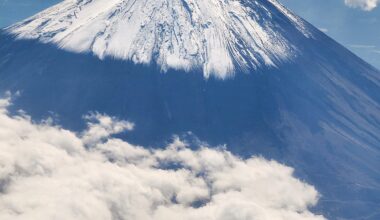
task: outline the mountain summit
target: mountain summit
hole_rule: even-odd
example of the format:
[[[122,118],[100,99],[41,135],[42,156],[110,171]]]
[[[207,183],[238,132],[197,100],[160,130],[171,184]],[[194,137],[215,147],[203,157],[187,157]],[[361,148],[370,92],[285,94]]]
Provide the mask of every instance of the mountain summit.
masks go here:
[[[82,117],[90,112],[99,112],[133,122],[136,126],[133,131],[119,136],[130,143],[143,146],[158,147],[164,146],[175,134],[191,143],[207,143],[212,146],[222,145],[243,158],[259,155],[269,159],[274,159],[295,168],[296,176],[315,186],[321,194],[321,199],[315,211],[330,219],[379,219],[380,185],[380,72],[314,27],[289,11],[274,0],[68,0],[8,28],[0,32],[0,92],[21,93],[14,101],[10,111],[25,110],[35,121],[53,117],[65,128],[81,132],[85,126]]]
[[[131,60],[135,63],[141,63],[148,64],[152,62],[159,64],[164,71],[169,68],[186,70],[201,69],[206,77],[212,74],[223,79],[238,69],[248,71],[252,68],[256,69],[262,66],[275,66],[298,55],[297,41],[292,35],[297,35],[308,38],[313,37],[312,32],[303,21],[286,9],[275,0],[266,1],[208,0],[143,0],[139,1],[131,0],[67,0],[43,12],[9,28],[10,32],[16,34],[21,38],[38,39],[44,42],[51,42],[71,51],[80,52],[91,52],[102,58],[109,56],[121,59]],[[292,28],[283,29],[279,24],[284,22],[291,24]]]

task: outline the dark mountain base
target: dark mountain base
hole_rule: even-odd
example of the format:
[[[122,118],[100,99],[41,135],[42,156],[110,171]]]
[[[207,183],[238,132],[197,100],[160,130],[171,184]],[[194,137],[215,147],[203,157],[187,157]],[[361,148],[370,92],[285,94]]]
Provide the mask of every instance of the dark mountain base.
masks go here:
[[[92,110],[132,121],[136,124],[135,130],[121,136],[131,143],[159,147],[176,135],[183,135],[185,139],[195,137],[212,145],[226,144],[228,149],[244,157],[258,154],[281,161],[295,168],[297,175],[315,186],[323,194],[316,211],[331,219],[378,219],[380,199],[380,73],[327,38],[322,48],[329,48],[324,51],[310,47],[308,54],[278,68],[259,70],[250,74],[237,73],[235,77],[224,81],[212,78],[206,80],[201,72],[184,73],[179,71],[159,72],[158,67],[138,65],[111,59],[101,60],[91,55],[69,53],[50,45],[31,40],[17,41],[5,34],[0,34],[0,92],[18,91],[22,94],[14,100],[13,111],[23,109],[37,120],[56,115],[62,127],[79,130],[84,127],[82,116]]]

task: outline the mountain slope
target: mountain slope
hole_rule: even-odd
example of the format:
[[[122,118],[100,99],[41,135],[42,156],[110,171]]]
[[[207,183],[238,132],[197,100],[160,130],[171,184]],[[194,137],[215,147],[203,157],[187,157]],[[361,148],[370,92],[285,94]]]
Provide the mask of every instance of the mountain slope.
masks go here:
[[[129,24],[123,16],[109,18],[108,14],[115,11],[116,3],[121,3],[119,12],[125,15],[138,10],[145,1],[137,1],[135,7],[126,7],[133,1],[94,1],[67,1],[27,20],[6,29],[0,36],[0,91],[20,91],[20,95],[15,101],[13,110],[23,109],[39,120],[53,113],[64,127],[82,130],[81,117],[89,111],[97,111],[132,121],[136,124],[135,130],[122,137],[133,143],[156,147],[167,141],[175,134],[182,135],[190,141],[195,137],[212,145],[224,144],[232,151],[246,157],[256,154],[275,159],[294,167],[298,176],[315,185],[323,195],[316,211],[331,219],[378,219],[380,197],[380,72],[372,67],[307,23],[289,12],[276,2],[267,0],[250,1],[156,1],[146,12],[156,12],[156,16],[136,15],[138,30],[132,34],[129,29],[119,28],[119,24]],[[199,17],[198,22],[189,23],[182,14],[198,5],[210,4],[201,11],[188,14]],[[85,42],[75,40],[83,36],[90,41],[115,43],[118,53],[109,46],[101,46],[99,51]],[[172,53],[176,60],[185,58],[190,66],[169,66],[167,58]],[[216,52],[218,58],[230,57],[231,63],[214,60],[207,54],[212,47],[226,52]],[[207,19],[211,19],[210,25],[218,37],[209,39],[202,25]],[[187,49],[199,44],[204,37],[215,45],[202,45],[193,57]],[[252,32],[245,29],[234,19],[243,20],[256,27]],[[170,37],[173,32],[182,34],[185,40],[174,40]],[[96,34],[104,28],[103,23],[111,24],[105,35]],[[186,31],[198,32],[194,41],[185,38],[189,36]],[[219,14],[223,19],[209,18],[208,10]],[[177,7],[173,12],[160,3],[164,2]],[[147,19],[145,27],[140,25],[140,19]],[[175,32],[176,27],[168,21],[177,23],[179,32]],[[122,36],[120,42],[114,41],[117,35]],[[66,14],[79,10],[73,17]],[[239,10],[237,18],[230,14]],[[160,29],[160,24],[166,23],[166,28]],[[97,4],[105,4],[101,7],[91,8]],[[266,55],[272,62],[265,63]],[[194,5],[188,9],[185,3]],[[81,26],[74,31],[69,28]],[[271,36],[268,42],[264,36]],[[90,17],[83,16],[89,11]]]

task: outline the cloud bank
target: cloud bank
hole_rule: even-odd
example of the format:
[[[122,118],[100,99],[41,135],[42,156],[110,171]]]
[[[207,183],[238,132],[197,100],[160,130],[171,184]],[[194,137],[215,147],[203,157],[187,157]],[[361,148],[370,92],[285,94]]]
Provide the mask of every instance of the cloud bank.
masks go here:
[[[112,137],[113,134],[132,129],[134,124],[101,114],[92,114],[84,118],[88,121],[88,129],[79,134],[58,127],[48,122],[33,123],[28,115],[10,116],[6,110],[10,99],[1,99],[0,107],[0,219],[5,220],[15,219],[64,220],[70,219],[83,220],[119,220],[124,219],[159,220],[181,219],[186,220],[238,220],[245,219],[268,220],[323,220],[323,216],[314,215],[307,209],[317,203],[318,193],[313,187],[293,177],[293,169],[275,162],[256,157],[245,160],[238,158],[222,148],[208,148],[200,145],[198,151],[187,148],[186,144],[177,138],[166,148],[154,150],[132,145],[122,140]]]
[[[360,8],[366,11],[370,11],[377,7],[379,0],[345,0],[345,4],[350,7],[356,8]]]

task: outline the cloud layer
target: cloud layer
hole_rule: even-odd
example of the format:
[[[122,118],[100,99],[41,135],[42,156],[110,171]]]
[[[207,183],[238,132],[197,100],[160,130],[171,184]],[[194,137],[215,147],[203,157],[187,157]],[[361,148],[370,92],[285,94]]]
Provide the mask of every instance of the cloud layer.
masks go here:
[[[345,0],[345,4],[349,6],[349,7],[360,8],[367,11],[370,11],[377,7],[379,0]]]
[[[64,220],[68,219],[85,220],[129,219],[150,220],[190,219],[219,220],[227,219],[288,220],[320,220],[324,218],[310,212],[308,208],[316,204],[318,199],[318,193],[313,187],[293,177],[293,169],[275,162],[256,157],[245,160],[238,158],[222,148],[212,149],[201,145],[198,150],[190,150],[183,141],[176,139],[168,147],[158,150],[149,150],[112,137],[113,134],[132,129],[133,124],[100,114],[91,114],[85,118],[89,121],[87,130],[79,134],[55,126],[48,122],[33,123],[27,115],[9,116],[6,109],[9,104],[9,99],[1,99],[0,107],[0,219],[5,220],[15,219]]]

